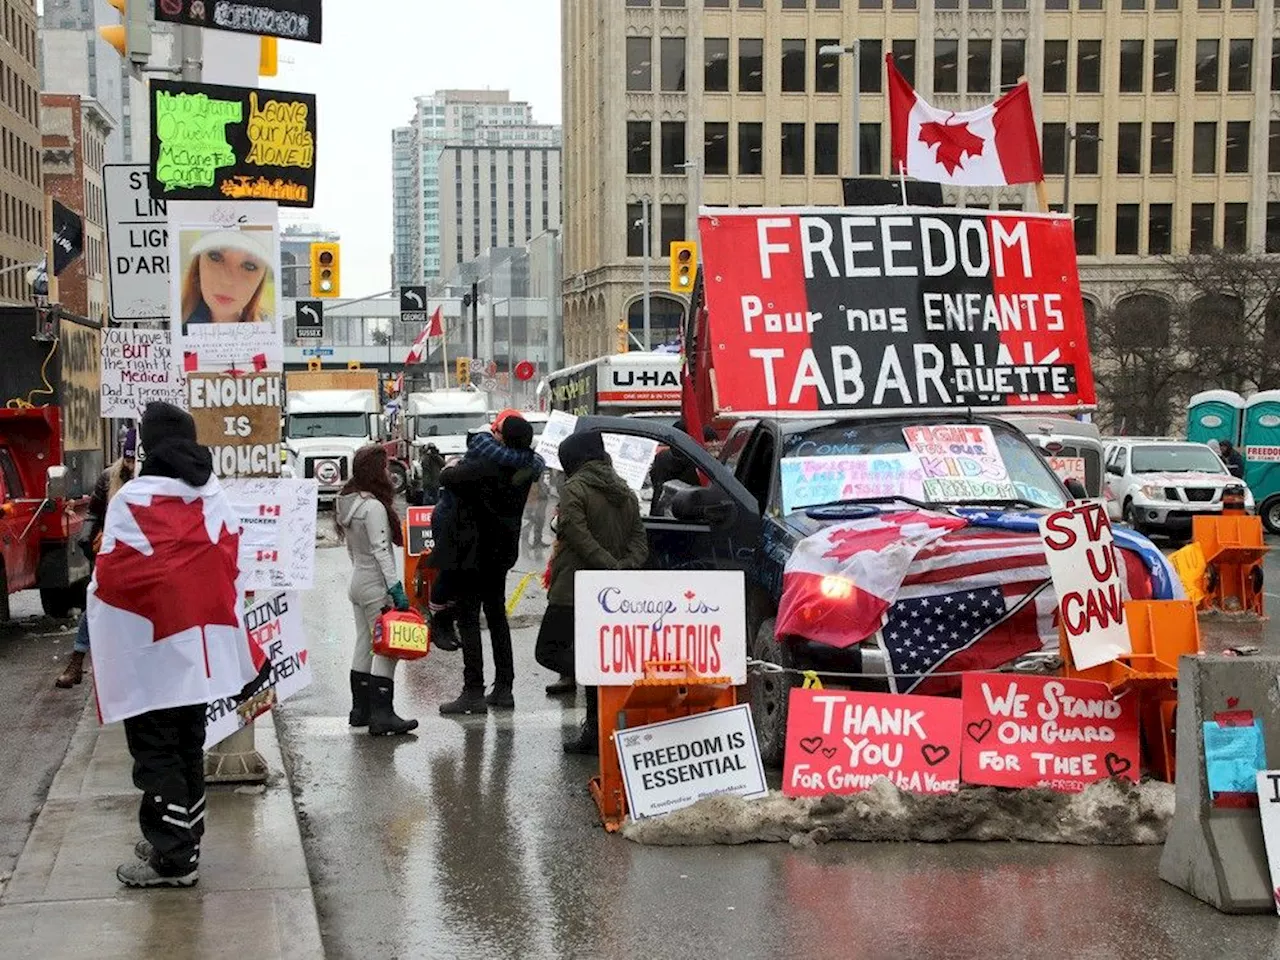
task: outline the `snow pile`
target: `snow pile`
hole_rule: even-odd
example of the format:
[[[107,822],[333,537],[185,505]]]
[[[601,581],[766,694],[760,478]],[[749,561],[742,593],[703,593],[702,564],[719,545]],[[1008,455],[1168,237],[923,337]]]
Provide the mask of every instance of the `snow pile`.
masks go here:
[[[1163,844],[1174,813],[1174,785],[1150,779],[1136,786],[1124,780],[1104,781],[1073,795],[1044,789],[1012,790],[970,786],[950,795],[921,795],[904,792],[882,778],[867,791],[849,796],[828,795],[820,798],[788,798],[775,790],[759,800],[744,800],[728,795],[708,798],[692,806],[661,817],[628,822],[622,834],[634,842],[650,845],[681,846],[789,841],[793,846],[806,846],[831,840],[948,842],[1001,840],[1092,845]]]

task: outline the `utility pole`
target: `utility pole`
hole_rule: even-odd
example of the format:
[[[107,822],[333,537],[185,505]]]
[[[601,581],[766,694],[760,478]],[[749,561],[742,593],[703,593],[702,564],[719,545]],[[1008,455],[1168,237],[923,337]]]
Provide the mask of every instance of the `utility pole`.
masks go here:
[[[852,65],[852,132],[853,154],[852,177],[861,176],[860,149],[860,78],[858,48],[857,40],[847,47],[838,45],[823,45],[818,52],[823,56],[835,56],[846,55],[850,56]]]
[[[643,260],[643,342],[645,351],[651,350],[651,228],[651,197],[645,196],[642,200]]]

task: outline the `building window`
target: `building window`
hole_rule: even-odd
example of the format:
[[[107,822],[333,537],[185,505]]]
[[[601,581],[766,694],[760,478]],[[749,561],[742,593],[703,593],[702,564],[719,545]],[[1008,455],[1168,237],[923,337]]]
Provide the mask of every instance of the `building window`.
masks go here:
[[[858,54],[859,88],[861,93],[878,93],[882,91],[883,57],[883,42],[879,39],[864,39],[859,42]]]
[[[1271,120],[1269,128],[1268,155],[1268,173],[1280,173],[1280,121]]]
[[[1121,40],[1120,45],[1119,74],[1119,92],[1141,92],[1143,88],[1143,70],[1144,40]]]
[[[841,7],[840,0],[816,0],[815,5],[815,9],[839,10]]]
[[[1209,252],[1214,248],[1215,207],[1214,203],[1192,203],[1191,208],[1191,224],[1190,253],[1204,253]]]
[[[893,40],[891,44],[891,52],[893,56],[895,65],[904,78],[914,87],[915,83],[914,67],[916,44],[914,40]]]
[[[1166,40],[1153,40],[1152,45],[1152,92],[1173,92],[1176,88],[1177,64],[1177,39],[1168,39]]]
[[[626,61],[627,77],[626,90],[631,91],[647,92],[652,90],[652,68],[651,37],[626,37]]]
[[[1172,251],[1172,233],[1173,205],[1166,203],[1150,204],[1148,208],[1148,254],[1153,255],[1169,255]]]
[[[1270,88],[1271,92],[1280,91],[1280,38],[1273,38],[1272,45],[1271,65]]]
[[[1097,254],[1097,206],[1093,204],[1075,204],[1073,212],[1077,255],[1084,256],[1092,256]]]
[[[1115,238],[1115,255],[1136,255],[1139,251],[1139,216],[1140,206],[1136,204],[1117,204],[1116,209]]]
[[[738,42],[738,91],[743,92],[763,92],[763,39],[740,38]]]
[[[1223,234],[1223,248],[1228,251],[1240,253],[1246,250],[1248,242],[1248,205],[1244,203],[1225,203],[1223,209],[1224,213]]]
[[[1233,92],[1246,92],[1251,90],[1253,39],[1230,39],[1228,48],[1229,53],[1227,90]]]
[[[662,37],[660,43],[661,69],[661,90],[665,92],[682,92],[686,90],[686,74],[685,39],[681,37]]]
[[[840,46],[840,41],[836,39],[820,39],[815,42],[815,85],[814,89],[816,93],[838,93],[840,89],[840,55],[824,54],[820,52],[824,47],[835,46]]]
[[[764,4],[762,0],[737,0],[737,5],[739,9],[762,9]]]
[[[1045,0],[1045,11],[1064,11],[1070,9],[1070,0]]]
[[[1195,92],[1217,93],[1219,86],[1219,39],[1197,39],[1196,45]]]
[[[806,9],[806,0],[782,0],[781,5],[781,9],[797,9],[802,10]]]
[[[1066,141],[1065,124],[1045,122],[1042,126],[1042,147],[1044,171],[1046,175],[1063,175],[1065,171],[1065,147]]]
[[[646,255],[645,248],[645,236],[643,226],[643,205],[639,203],[628,203],[627,208],[627,257],[642,257]]]
[[[1226,173],[1248,173],[1249,169],[1250,129],[1250,121],[1229,121],[1226,125],[1226,136],[1224,156],[1224,168]]]
[[[1075,174],[1080,175],[1097,175],[1099,171],[1099,123],[1077,123],[1075,127]]]
[[[708,92],[729,92],[729,38],[706,38],[704,46],[704,89]]]
[[[1216,162],[1217,144],[1217,122],[1195,122],[1193,130],[1193,174],[1216,174],[1217,170]]]
[[[1117,174],[1140,174],[1142,167],[1141,159],[1142,149],[1142,124],[1134,122],[1126,122],[1118,124],[1117,148]]]
[[[1153,122],[1151,126],[1150,141],[1150,174],[1172,174],[1174,166],[1174,138],[1175,126],[1173,122]]]
[[[685,123],[680,121],[662,121],[661,126],[661,173],[666,174],[677,174],[682,172],[686,161],[685,138]]]
[[[859,123],[859,143],[860,173],[880,175],[881,171],[881,123]]]
[[[709,175],[729,175],[729,123],[704,123],[704,174]]]
[[[1267,253],[1280,253],[1280,203],[1274,202],[1268,202],[1266,210],[1266,226],[1265,249]]]
[[[966,88],[969,93],[991,93],[991,67],[992,41],[988,40],[970,38],[967,43]]]
[[[730,6],[729,0],[704,0],[704,7],[710,9],[728,9]]]
[[[1198,0],[1197,5],[1199,9],[1207,9],[1216,10],[1221,8],[1221,0]]]
[[[944,39],[934,39],[934,93],[953,93],[958,92],[958,66],[959,44],[958,40]]]
[[[781,128],[781,174],[786,175],[797,175],[802,176],[806,173],[805,156],[805,125],[801,123],[782,123]]]
[[[802,93],[806,92],[806,41],[802,39],[782,39],[781,92],[791,92]]]
[[[1047,93],[1066,93],[1068,88],[1068,40],[1046,40],[1044,46],[1044,59],[1043,90]]]
[[[814,175],[839,175],[839,123],[814,123]]]
[[[1025,62],[1026,41],[1022,39],[1003,39],[1001,43],[1001,90],[1008,90],[1015,86],[1026,73]]]
[[[1121,9],[1125,11],[1142,11],[1146,9],[1145,0],[1122,0],[1121,5]]]
[[[648,121],[627,121],[627,173],[631,175],[652,175],[652,124]]]
[[[668,254],[672,243],[684,240],[686,236],[685,224],[686,220],[684,204],[663,204],[661,208],[660,225],[660,257]]]
[[[1099,93],[1101,88],[1101,40],[1079,40],[1076,45],[1076,92],[1081,93]]]
[[[738,175],[761,175],[763,171],[762,166],[762,143],[763,139],[762,124],[758,122],[739,122],[738,127]]]

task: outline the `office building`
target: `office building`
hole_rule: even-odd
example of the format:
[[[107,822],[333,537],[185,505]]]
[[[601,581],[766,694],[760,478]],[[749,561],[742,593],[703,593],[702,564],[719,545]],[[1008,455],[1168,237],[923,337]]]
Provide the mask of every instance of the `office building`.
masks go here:
[[[615,15],[601,17],[586,0],[564,0],[562,11],[565,112],[565,336],[570,362],[611,350],[620,317],[641,328],[642,255],[653,255],[655,288],[663,285],[668,244],[694,234],[696,205],[830,205],[842,203],[842,178],[854,174],[853,97],[861,108],[856,143],[860,174],[890,176],[883,55],[890,53],[924,97],[938,106],[961,111],[988,103],[1027,75],[1042,128],[1048,197],[1053,204],[1063,200],[1067,145],[1072,144],[1070,191],[1087,313],[1111,306],[1144,283],[1161,281],[1164,257],[1214,248],[1280,253],[1280,121],[1272,119],[1272,104],[1280,85],[1280,50],[1274,5],[1266,0],[687,0],[631,0]],[[994,208],[1036,208],[1033,188],[946,189],[947,203]],[[654,297],[655,328],[665,337],[684,308],[681,299],[664,292]],[[827,45],[856,46],[857,56],[823,54]],[[645,197],[651,201],[649,237],[640,229]]]
[[[34,0],[6,2],[0,28],[0,71],[6,80],[0,87],[0,133],[2,137],[0,172],[0,303],[30,303],[32,292],[25,275],[27,266],[41,261],[44,256],[44,198],[41,179],[41,141],[39,129],[39,81],[37,27]]]

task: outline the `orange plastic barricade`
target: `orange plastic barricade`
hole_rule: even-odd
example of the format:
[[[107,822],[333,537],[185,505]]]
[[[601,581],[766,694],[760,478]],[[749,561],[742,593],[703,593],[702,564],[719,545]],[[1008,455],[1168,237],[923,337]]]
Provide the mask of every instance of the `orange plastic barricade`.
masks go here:
[[[598,700],[600,773],[589,781],[589,789],[596,803],[605,829],[611,833],[620,829],[627,816],[626,794],[613,737],[616,731],[734,706],[737,702],[736,690],[729,677],[709,677],[698,674],[687,661],[648,661],[643,666],[644,676],[630,686],[598,687]]]
[[[1233,613],[1250,612],[1264,617],[1264,601],[1262,563],[1269,548],[1264,544],[1262,518],[1241,513],[1225,513],[1220,516],[1198,516],[1193,518],[1193,540],[1200,544],[1206,563],[1205,587],[1207,608]]]
[[[1125,616],[1133,652],[1109,663],[1082,670],[1075,669],[1064,630],[1060,626],[1061,648],[1065,677],[1107,683],[1114,697],[1131,691],[1139,697],[1139,713],[1142,737],[1147,749],[1150,772],[1159,778],[1173,783],[1175,771],[1174,719],[1177,699],[1178,660],[1182,655],[1199,653],[1201,648],[1200,633],[1195,604],[1190,601],[1129,601],[1125,603]]]

